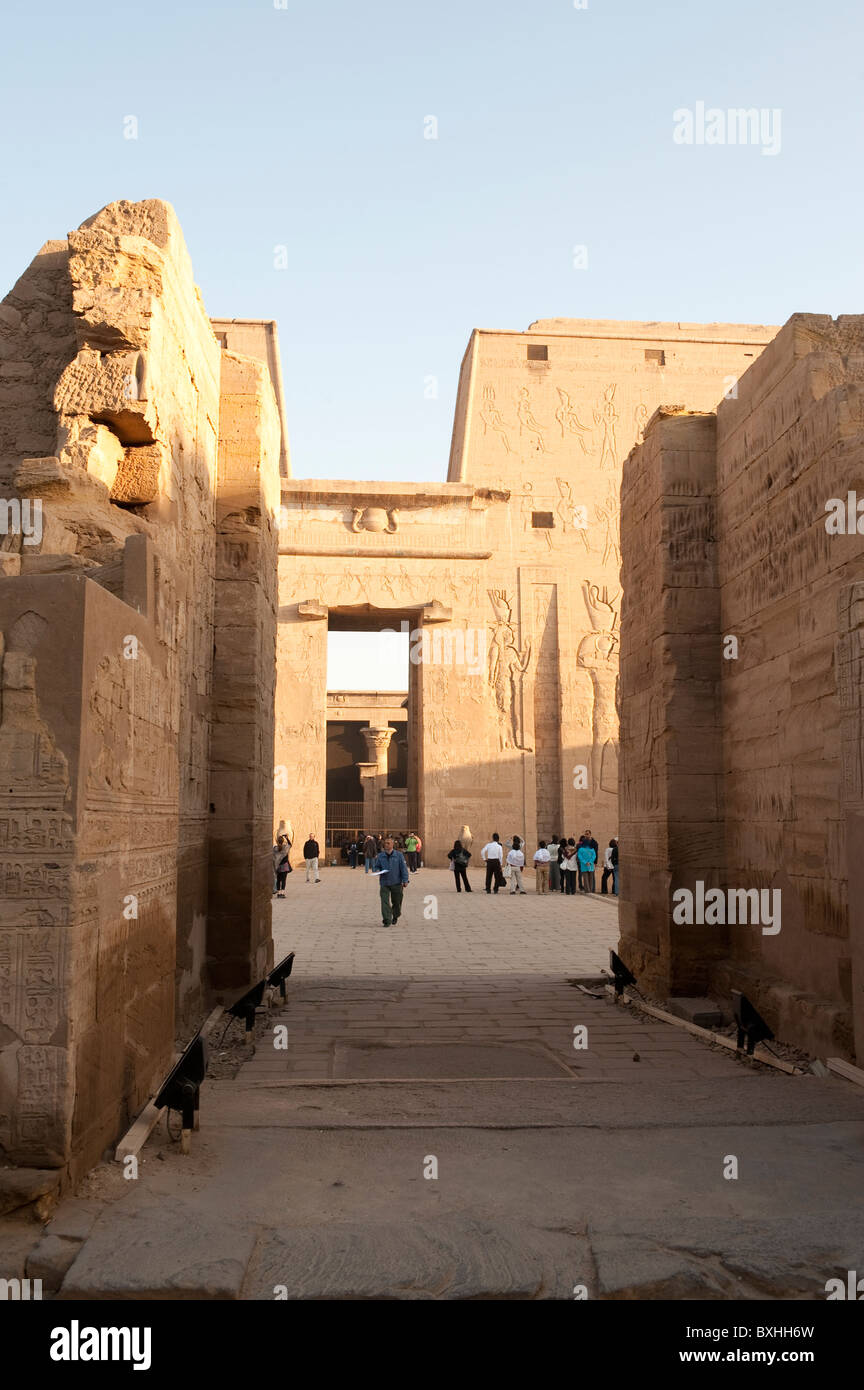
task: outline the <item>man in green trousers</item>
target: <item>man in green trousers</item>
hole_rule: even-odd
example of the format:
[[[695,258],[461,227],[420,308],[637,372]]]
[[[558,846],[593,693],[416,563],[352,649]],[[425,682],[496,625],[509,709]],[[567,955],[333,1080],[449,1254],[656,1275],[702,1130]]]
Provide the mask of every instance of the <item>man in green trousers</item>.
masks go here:
[[[405,859],[402,853],[394,848],[393,838],[389,836],[384,839],[383,849],[377,855],[374,864],[374,871],[378,873],[383,927],[389,927],[397,923],[401,914],[404,888],[409,882],[409,873]]]

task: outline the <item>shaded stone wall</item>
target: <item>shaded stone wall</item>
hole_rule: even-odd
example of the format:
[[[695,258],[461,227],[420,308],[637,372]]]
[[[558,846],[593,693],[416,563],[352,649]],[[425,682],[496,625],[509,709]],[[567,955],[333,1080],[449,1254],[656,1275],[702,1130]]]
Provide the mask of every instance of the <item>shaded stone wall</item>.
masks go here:
[[[675,925],[672,920],[672,892],[679,887],[693,888],[697,876],[713,888],[722,880],[723,826],[721,807],[722,744],[718,722],[721,655],[715,533],[715,417],[660,410],[648,424],[643,445],[627,461],[622,502],[623,582],[621,676],[621,837],[622,873],[621,930],[634,969],[661,994],[704,992],[712,959],[722,954],[726,939],[723,929]]]
[[[687,510],[673,493],[688,462],[688,421],[661,414],[625,465],[622,516],[625,598],[622,626],[622,796],[627,809],[621,833],[635,853],[622,852],[622,953],[635,967],[670,993],[743,988],[779,1035],[818,1054],[864,1055],[864,946],[860,908],[862,777],[862,596],[864,540],[857,530],[835,536],[826,527],[829,499],[864,498],[864,319],[796,314],[718,408],[714,457],[706,446],[700,471],[701,504]],[[710,928],[710,956],[696,926],[673,927],[664,874],[672,891],[699,879],[727,890],[780,891],[780,931],[747,920]],[[682,648],[676,617],[691,555],[715,551],[716,582],[705,564],[694,600],[705,621]],[[693,789],[715,775],[721,828],[701,818]],[[694,694],[704,681],[697,737],[689,739],[692,721],[674,713],[677,687]]]
[[[217,507],[217,560],[215,610],[213,716],[210,781],[209,906],[207,957],[210,982],[215,989],[238,988],[258,980],[273,963],[270,930],[272,871],[274,702],[276,671],[276,588],[281,426],[266,369],[258,363],[225,351],[222,360]]]
[[[41,535],[9,530],[0,550],[0,628],[4,645],[2,738],[16,774],[4,785],[0,835],[0,1144],[15,1160],[63,1166],[72,1177],[92,1163],[138,1110],[172,1054],[175,1018],[186,1027],[200,1020],[213,990],[247,982],[269,962],[273,650],[280,423],[266,367],[234,356],[221,383],[222,354],[200,300],[177,219],[166,203],[111,204],[60,243],[49,242],[0,308],[0,360],[12,365],[22,386],[0,397],[0,443],[6,505],[41,507]],[[214,739],[219,761],[211,767],[211,729],[229,724],[245,759],[239,783],[230,784],[224,740]],[[211,865],[231,861],[233,933],[225,933],[225,883],[210,897]],[[232,658],[242,688],[232,688]]]
[[[152,613],[139,612],[81,575],[57,574],[1,582],[0,619],[5,636],[0,757],[8,771],[2,793],[3,877],[0,918],[8,972],[4,977],[0,1055],[0,1143],[14,1161],[36,1165],[86,1167],[148,1096],[150,1083],[171,1058],[177,862],[177,744],[167,657],[157,640]],[[135,643],[137,656],[124,658]]]

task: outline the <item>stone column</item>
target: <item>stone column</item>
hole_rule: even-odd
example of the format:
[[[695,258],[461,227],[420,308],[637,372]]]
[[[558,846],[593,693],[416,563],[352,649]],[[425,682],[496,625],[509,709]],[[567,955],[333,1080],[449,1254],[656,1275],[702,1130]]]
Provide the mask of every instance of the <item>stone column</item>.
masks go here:
[[[388,752],[391,739],[396,730],[393,726],[370,726],[360,731],[367,744],[368,762],[358,764],[364,796],[364,827],[373,833],[387,828],[381,823],[382,809],[382,791],[387,786],[388,770]]]
[[[209,772],[209,894],[206,945],[209,984],[214,992],[247,988],[273,965],[271,932],[274,716],[278,574],[276,516],[279,504],[280,430],[278,412],[265,367],[256,362],[227,352],[222,354],[216,509],[216,573],[213,633],[212,721]]]

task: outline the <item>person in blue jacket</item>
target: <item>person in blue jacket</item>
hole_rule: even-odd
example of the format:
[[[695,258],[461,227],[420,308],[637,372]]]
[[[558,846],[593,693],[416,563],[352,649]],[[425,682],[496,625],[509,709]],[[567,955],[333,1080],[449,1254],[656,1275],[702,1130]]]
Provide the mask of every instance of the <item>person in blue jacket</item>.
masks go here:
[[[382,850],[376,855],[373,869],[379,873],[379,885],[382,916],[382,925],[387,928],[397,923],[401,914],[404,889],[411,879],[404,856],[401,851],[395,849],[393,838],[388,835],[384,841]]]

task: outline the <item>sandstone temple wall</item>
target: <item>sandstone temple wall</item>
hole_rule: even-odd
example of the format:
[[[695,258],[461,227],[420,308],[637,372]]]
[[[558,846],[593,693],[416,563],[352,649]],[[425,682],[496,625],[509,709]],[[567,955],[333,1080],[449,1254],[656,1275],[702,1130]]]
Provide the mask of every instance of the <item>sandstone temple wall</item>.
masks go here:
[[[617,680],[621,592],[619,516],[620,464],[658,405],[671,398],[709,411],[757,357],[776,330],[751,326],[540,320],[526,333],[474,332],[462,366],[447,483],[436,485],[292,480],[284,483],[280,543],[279,683],[277,692],[276,807],[301,843],[312,829],[323,845],[326,743],[326,644],[328,623],[397,627],[405,619],[442,643],[478,640],[485,653],[478,670],[456,661],[433,661],[412,667],[409,724],[416,742],[418,819],[429,863],[446,863],[446,851],[464,824],[484,840],[493,830],[536,838],[591,829],[603,843],[619,829]]]
[[[820,1055],[864,1056],[864,926],[860,906],[864,676],[864,541],[857,529],[834,535],[827,527],[829,499],[864,498],[864,318],[795,315],[717,409],[716,421],[660,411],[625,465],[622,505],[625,603],[622,618],[622,836],[634,846],[622,878],[622,951],[637,971],[662,992],[687,994],[742,988],[779,1035]],[[702,927],[672,923],[672,892],[700,880],[709,888],[780,891],[781,925],[776,933],[748,920]],[[649,749],[661,751],[649,767]]]
[[[0,391],[0,419],[4,504],[40,513],[39,531],[8,525],[0,543],[0,629],[4,650],[0,741],[14,771],[0,791],[0,1146],[15,1161],[59,1166],[73,1176],[94,1161],[134,1115],[171,1058],[175,1027],[199,1022],[215,990],[249,984],[269,959],[272,708],[276,544],[281,426],[267,368],[235,354],[226,362],[200,299],[176,216],[166,203],[109,205],[61,243],[48,243],[0,307],[0,360],[16,391]],[[238,868],[230,904],[235,930],[226,932],[226,902],[211,880],[229,861]],[[234,778],[229,763],[242,750],[243,770]]]

